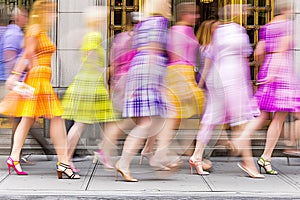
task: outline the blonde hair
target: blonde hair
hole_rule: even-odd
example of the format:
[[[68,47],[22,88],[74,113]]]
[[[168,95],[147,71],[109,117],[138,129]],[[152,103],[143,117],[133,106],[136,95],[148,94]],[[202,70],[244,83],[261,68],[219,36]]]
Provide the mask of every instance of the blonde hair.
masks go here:
[[[107,18],[108,11],[108,7],[106,6],[90,6],[85,10],[84,15],[86,24],[95,23],[102,21],[105,21]]]
[[[169,19],[171,19],[171,1],[169,0],[145,0],[144,3],[144,14],[146,18],[152,16],[158,15],[159,16],[163,16]]]
[[[56,5],[53,1],[49,0],[36,0],[33,4],[32,9],[29,16],[29,21],[27,25],[27,29],[32,26],[33,25],[39,25],[39,28],[44,31],[47,31],[48,28],[47,21],[46,13],[50,12],[54,12],[53,11]],[[27,34],[27,30],[26,31],[26,36]]]
[[[213,32],[213,28],[212,30],[214,24],[218,22],[215,20],[207,20],[203,22],[202,22],[198,30],[197,31],[196,36],[198,40],[200,45],[204,48],[209,45],[212,41]]]

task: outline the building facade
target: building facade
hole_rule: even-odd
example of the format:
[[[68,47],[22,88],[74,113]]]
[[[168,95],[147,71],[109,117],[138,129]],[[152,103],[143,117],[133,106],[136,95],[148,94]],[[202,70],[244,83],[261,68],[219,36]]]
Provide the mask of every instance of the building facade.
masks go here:
[[[53,57],[52,63],[53,71],[52,83],[60,97],[62,95],[74,76],[79,70],[81,66],[80,61],[80,54],[79,50],[81,37],[84,31],[84,19],[83,17],[85,9],[89,6],[108,6],[108,12],[107,19],[102,29],[103,39],[103,45],[105,50],[109,51],[109,46],[115,34],[126,30],[126,13],[134,11],[142,11],[143,0],[51,0],[57,2],[57,19],[51,30],[50,36],[57,46],[57,50]],[[258,32],[260,27],[271,20],[275,14],[276,2],[281,0],[195,0],[199,6],[201,18],[199,23],[205,20],[217,17],[218,9],[227,4],[238,3],[249,4],[249,15],[242,18],[241,23],[246,29],[254,48],[258,40]],[[29,9],[34,0],[0,0],[0,5],[1,25],[5,25],[9,15],[14,6],[21,5]],[[88,147],[95,148],[98,141],[101,137],[101,129],[99,125],[92,125],[85,132],[82,140]],[[300,35],[300,26],[295,26],[300,23],[300,0],[293,0],[294,7],[295,31],[295,35]],[[300,37],[295,37],[296,44],[295,47],[295,54],[296,64],[300,69]],[[254,81],[258,71],[258,67],[252,58],[251,63],[251,74]],[[40,121],[45,136],[49,137],[47,121]],[[173,17],[176,18],[175,5],[180,2],[192,0],[172,0]],[[107,58],[105,64],[108,65]]]

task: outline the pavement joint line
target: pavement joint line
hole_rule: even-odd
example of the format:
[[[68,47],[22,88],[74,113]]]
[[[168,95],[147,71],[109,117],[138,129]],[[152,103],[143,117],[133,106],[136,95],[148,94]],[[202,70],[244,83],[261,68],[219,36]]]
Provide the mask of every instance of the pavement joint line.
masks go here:
[[[202,178],[208,187],[211,192],[214,192],[213,188],[211,187],[208,180],[206,180],[206,179],[203,175]],[[213,184],[212,183],[212,185],[213,185]]]
[[[278,174],[280,175],[276,175],[281,179],[294,188],[300,191],[300,188],[297,182],[292,178],[288,176],[280,170],[275,167],[273,168],[280,173]]]
[[[98,165],[98,161],[96,161],[96,164],[95,162],[91,173],[87,182],[87,184],[84,190],[87,191],[88,191],[89,186],[94,176],[94,174],[96,171],[96,169]]]

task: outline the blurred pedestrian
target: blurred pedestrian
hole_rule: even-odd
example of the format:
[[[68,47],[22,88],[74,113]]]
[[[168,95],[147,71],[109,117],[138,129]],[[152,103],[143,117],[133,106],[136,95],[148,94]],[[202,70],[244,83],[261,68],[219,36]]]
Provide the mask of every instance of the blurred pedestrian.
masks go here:
[[[133,48],[137,48],[137,52],[132,61],[127,76],[123,113],[123,117],[128,117],[133,119],[137,124],[127,137],[124,144],[121,158],[116,164],[116,175],[121,174],[125,181],[135,182],[139,180],[132,177],[129,170],[130,164],[134,156],[142,146],[145,140],[156,136],[162,127],[163,121],[161,118],[165,115],[166,106],[164,94],[162,92],[167,62],[166,54],[165,54],[168,26],[168,17],[170,17],[170,1],[166,0],[162,1],[156,0],[145,1],[144,7],[145,11],[144,13],[145,18],[135,28],[136,33],[133,39]],[[150,163],[150,165],[159,168],[165,167],[158,163]]]
[[[244,28],[236,23],[242,15],[241,11],[244,11],[244,6],[240,4],[231,4],[225,6],[219,10],[219,14],[221,23],[214,32],[210,49],[207,56],[211,59],[209,75],[207,75],[205,84],[208,90],[208,100],[206,110],[201,122],[201,129],[198,134],[197,139],[197,145],[201,145],[195,148],[201,150],[210,139],[212,131],[217,125],[228,123],[235,130],[233,134],[239,135],[241,129],[249,120],[253,119],[254,115],[253,103],[251,91],[251,84],[248,57],[252,54],[252,49],[249,42],[249,38]],[[253,162],[251,148],[243,150],[243,162],[238,165],[247,172],[252,178],[264,178],[257,171]],[[249,137],[244,141],[250,143]]]
[[[66,131],[64,121],[61,117],[63,110],[57,96],[54,91],[50,82],[52,73],[51,66],[51,57],[55,50],[55,46],[47,35],[47,31],[55,17],[55,4],[46,0],[37,0],[33,4],[25,34],[25,47],[24,52],[12,71],[6,82],[7,87],[11,90],[15,87],[21,76],[24,71],[28,69],[24,82],[26,88],[33,88],[33,94],[29,95],[21,95],[12,90],[0,104],[1,113],[9,116],[22,117],[21,121],[16,129],[11,155],[7,158],[8,173],[12,167],[18,175],[28,175],[22,169],[19,160],[20,152],[24,143],[29,130],[35,120],[39,117],[50,118],[50,136],[57,154],[58,160],[56,165],[58,178],[62,178],[63,173],[69,178],[74,179],[78,179],[81,177],[72,171],[69,165],[67,154],[67,144]]]
[[[97,123],[104,123],[103,137],[106,137],[106,134],[114,134],[115,131],[119,131],[115,123],[115,117],[111,100],[110,100],[108,91],[105,85],[105,77],[106,69],[104,65],[105,52],[102,46],[102,39],[101,30],[103,23],[106,19],[107,15],[107,7],[89,7],[85,13],[85,21],[87,32],[84,37],[81,49],[82,57],[81,59],[82,65],[80,70],[74,78],[63,96],[62,104],[64,108],[64,112],[62,116],[65,119],[76,121],[70,129],[68,133],[68,156],[71,167],[74,171],[80,171],[75,168],[71,161],[73,154],[86,125]],[[99,149],[95,154],[97,159],[103,163],[106,168],[112,169],[113,167],[109,161],[106,154],[103,149]]]
[[[197,36],[199,40],[200,45],[200,62],[203,67],[201,71],[198,86],[206,89],[206,101],[204,114],[203,119],[209,114],[210,107],[214,107],[214,102],[218,100],[212,99],[215,95],[209,95],[214,92],[212,80],[215,69],[214,70],[211,58],[213,56],[209,55],[210,51],[213,33],[218,26],[218,22],[214,20],[209,20],[202,22],[197,32]],[[197,174],[201,175],[205,175],[210,174],[203,170],[208,170],[211,166],[207,167],[205,162],[203,162],[203,155],[205,147],[208,143],[210,139],[210,135],[209,138],[202,138],[201,135],[203,135],[202,131],[199,131],[194,152],[189,161],[191,169],[191,173],[193,173],[193,168],[196,168]],[[201,121],[200,130],[205,129],[204,121]]]
[[[271,112],[273,115],[271,122],[268,128],[265,147],[263,154],[259,158],[257,162],[260,169],[263,168],[267,174],[276,175],[279,173],[272,168],[271,161],[272,154],[281,132],[285,120],[289,112],[293,114],[297,119],[300,119],[299,107],[299,78],[293,60],[293,22],[291,18],[293,12],[292,7],[292,3],[288,0],[284,0],[277,4],[278,14],[273,20],[261,28],[260,33],[260,40],[258,50],[262,49],[265,51],[265,55],[263,64],[260,68],[258,75],[258,88],[255,95],[261,112],[261,115],[247,125],[243,133],[238,140],[240,145],[243,145],[242,141],[246,138],[249,138],[253,132],[263,126]]]
[[[0,68],[3,69],[5,81],[8,78],[10,73],[15,65],[17,61],[21,56],[23,52],[24,38],[24,34],[22,30],[26,25],[28,20],[28,13],[26,9],[20,7],[15,7],[12,13],[11,19],[11,23],[7,26],[7,30],[4,35],[0,43],[0,47],[2,52],[4,52],[0,56],[1,63]],[[41,133],[35,129],[31,128],[29,132],[33,137],[41,146],[44,152],[47,157],[50,161],[52,158],[51,154],[55,154],[51,148],[51,147],[47,140],[43,137]],[[19,123],[22,118],[14,118],[12,125],[12,137],[11,148],[13,145],[15,130]],[[29,159],[30,155],[22,156],[22,161],[30,163]],[[20,81],[23,81],[24,75],[27,73],[25,72],[21,77]],[[0,91],[6,93],[7,89],[2,89],[4,90]]]
[[[177,166],[178,168],[181,162],[179,158],[193,141],[191,140],[185,142],[189,144],[181,144],[177,152],[170,152],[169,147],[175,134],[175,132],[179,127],[182,119],[187,119],[196,116],[201,117],[204,101],[204,93],[197,85],[195,77],[196,57],[198,54],[199,48],[199,44],[195,35],[193,27],[199,18],[198,8],[195,2],[184,2],[176,5],[177,23],[170,28],[168,37],[167,50],[169,60],[168,61],[167,71],[165,83],[167,98],[167,110],[166,121],[163,130],[158,134],[157,143],[157,149],[153,159],[158,160],[171,169]]]

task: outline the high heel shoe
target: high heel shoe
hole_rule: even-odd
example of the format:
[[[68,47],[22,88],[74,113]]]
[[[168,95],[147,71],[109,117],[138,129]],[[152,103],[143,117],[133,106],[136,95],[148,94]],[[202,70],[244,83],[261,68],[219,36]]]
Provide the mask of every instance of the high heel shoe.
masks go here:
[[[72,171],[76,173],[79,173],[80,171],[80,169],[76,168],[73,163],[70,162],[69,165]]]
[[[258,163],[260,170],[260,174],[261,172],[261,168],[263,168],[265,170],[266,174],[274,175],[278,175],[278,172],[277,171],[272,169],[271,162],[266,160],[262,157],[260,157],[257,162],[257,165]]]
[[[98,161],[102,163],[105,168],[110,169],[114,169],[114,168],[110,163],[109,165],[108,159],[103,150],[101,149],[98,150],[94,152],[94,156],[93,163],[96,163]]]
[[[57,162],[56,166],[57,170],[57,173],[58,179],[62,179],[62,174],[64,174],[70,179],[80,179],[80,176],[74,172],[72,170],[69,165],[63,163]]]
[[[143,158],[147,158],[145,159],[150,160],[153,156],[154,155],[153,152],[148,152],[150,153],[141,153],[139,164],[142,165],[143,159]]]
[[[115,166],[116,171],[115,178],[117,182],[118,178],[118,174],[119,172],[122,176],[124,180],[124,181],[129,182],[137,182],[139,181],[131,176],[130,172],[127,172],[127,173],[122,170],[118,167],[118,165]]]
[[[258,173],[256,173],[252,171],[244,166],[243,165],[242,163],[239,163],[237,164],[239,168],[245,172],[252,178],[263,178],[261,179],[265,178],[262,174]]]
[[[192,175],[194,171],[193,172],[193,168],[195,168],[197,172],[198,175],[209,175],[209,172],[203,170],[202,165],[202,161],[198,160],[195,160],[195,161],[191,159],[189,161],[191,173]]]
[[[6,162],[7,164],[8,169],[8,173],[11,174],[10,168],[13,168],[17,174],[18,175],[28,175],[28,173],[24,171],[20,171],[15,167],[18,165],[20,165],[20,161],[15,161],[9,156]]]
[[[163,164],[152,156],[150,160],[149,161],[149,165],[155,169],[153,170],[160,171],[171,171],[171,168]]]

